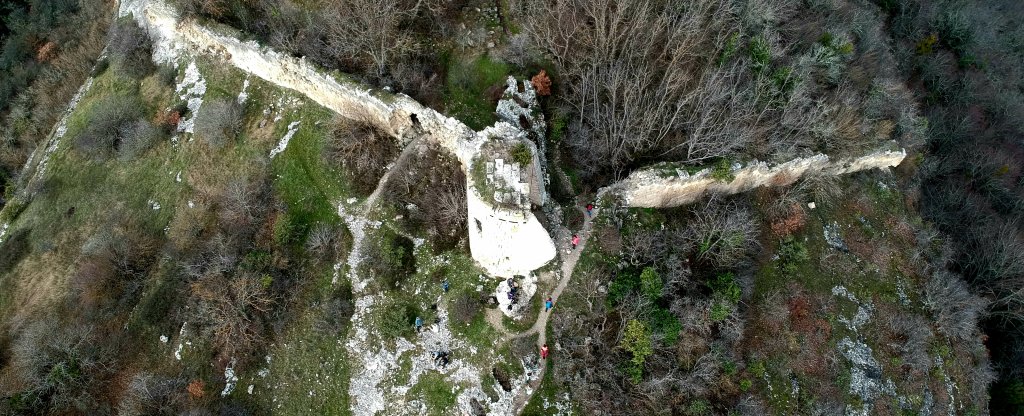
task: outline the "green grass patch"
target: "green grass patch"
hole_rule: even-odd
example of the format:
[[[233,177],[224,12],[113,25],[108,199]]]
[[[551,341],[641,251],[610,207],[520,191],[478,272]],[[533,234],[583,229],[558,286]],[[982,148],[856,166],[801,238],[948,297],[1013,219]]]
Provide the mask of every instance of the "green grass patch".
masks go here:
[[[504,63],[492,59],[484,54],[474,59],[464,60],[454,57],[448,58],[448,65],[445,91],[446,113],[460,120],[474,130],[480,130],[493,124],[497,119],[495,113],[496,97],[487,96],[497,88],[503,90],[502,86],[506,78],[510,73],[510,68]]]
[[[329,120],[332,116],[328,110],[309,103],[291,117],[278,123],[273,137],[283,137],[287,131],[287,126],[292,119],[301,121],[287,148],[274,159],[272,166],[275,189],[287,206],[288,226],[293,228],[290,232],[294,238],[294,242],[303,243],[310,228],[317,223],[336,224],[340,221],[335,204],[350,193],[342,172],[327,166],[321,157],[325,143],[325,130],[315,122]]]
[[[527,416],[537,416],[550,415],[555,413],[557,409],[554,405],[558,402],[561,391],[560,387],[554,380],[552,375],[553,371],[553,360],[546,360],[544,364],[547,367],[538,390],[531,398],[520,415]],[[546,402],[549,406],[544,406]]]
[[[456,407],[456,399],[459,388],[455,387],[441,374],[434,372],[429,372],[421,376],[417,384],[410,389],[408,395],[409,399],[415,399],[422,400],[426,406],[426,414],[431,415],[447,415],[452,414]]]
[[[244,394],[249,382],[256,384],[255,390],[264,401],[264,405],[275,414],[290,415],[307,415],[312,408],[328,414],[350,414],[350,399],[348,392],[350,373],[348,348],[344,343],[345,333],[331,334],[316,330],[315,323],[318,318],[315,309],[311,311],[269,351],[271,359],[269,365],[264,364],[269,371],[267,377],[260,377],[256,368],[237,386],[235,394]]]

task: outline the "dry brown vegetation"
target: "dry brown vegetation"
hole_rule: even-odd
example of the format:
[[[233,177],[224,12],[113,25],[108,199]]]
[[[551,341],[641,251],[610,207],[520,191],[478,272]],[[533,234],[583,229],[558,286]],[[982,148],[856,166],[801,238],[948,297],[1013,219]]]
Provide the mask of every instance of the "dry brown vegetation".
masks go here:
[[[5,70],[0,87],[3,92],[0,108],[0,168],[0,197],[0,207],[14,191],[13,187],[29,155],[51,130],[73,95],[88,77],[106,42],[107,30],[111,23],[111,8],[99,1],[84,1],[77,11],[64,16],[64,20],[43,20],[48,24],[59,23],[52,27],[26,25],[21,27],[24,31],[3,40],[10,43],[9,51],[14,52],[3,57],[15,61],[0,63],[0,67],[17,69],[16,77]],[[40,62],[18,61],[17,51],[25,46],[18,43],[38,41],[42,37],[48,39],[51,46],[45,56],[32,55]],[[32,32],[38,30],[45,31],[42,35]]]
[[[909,145],[920,139],[913,99],[897,81],[893,57],[881,37],[882,19],[871,7],[846,3],[786,5],[777,2],[708,0],[688,3],[685,7],[666,1],[558,0],[539,5],[521,1],[513,8],[521,15],[532,46],[552,62],[558,75],[558,104],[570,116],[568,145],[577,167],[589,176],[621,176],[640,163],[652,160],[676,160],[697,165],[721,157],[786,158],[812,150],[838,154],[858,153],[885,140],[898,139]],[[848,20],[855,17],[859,26],[851,28]]]
[[[407,220],[406,225],[412,230],[424,230],[437,252],[468,243],[467,238],[466,185],[461,163],[453,156],[434,146],[429,146],[426,150],[417,154],[405,174],[393,176],[388,185],[386,196]]]
[[[332,123],[325,147],[324,157],[328,164],[341,167],[349,174],[355,192],[367,197],[377,186],[380,179],[385,173],[387,168],[398,154],[399,149],[397,141],[385,133],[366,123],[362,123],[338,117]]]
[[[379,85],[391,85],[415,97],[437,96],[441,63],[434,45],[448,41],[457,29],[458,18],[469,2],[445,0],[347,0],[311,3],[289,0],[244,1],[240,0],[176,0],[186,15],[216,20],[242,30],[279,50],[305,57],[325,67],[339,69]]]

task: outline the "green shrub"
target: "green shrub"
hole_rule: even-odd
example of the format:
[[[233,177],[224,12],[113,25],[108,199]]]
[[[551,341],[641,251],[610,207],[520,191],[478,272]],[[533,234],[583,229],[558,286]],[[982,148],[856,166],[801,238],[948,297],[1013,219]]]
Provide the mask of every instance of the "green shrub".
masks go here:
[[[763,73],[768,69],[771,63],[771,54],[769,46],[766,40],[762,36],[757,36],[750,41],[749,46],[749,52],[752,63],[752,69],[757,73]]]
[[[723,372],[727,375],[731,376],[736,374],[738,370],[736,363],[730,360],[726,359],[722,363]]]
[[[273,238],[275,245],[282,247],[289,246],[292,241],[292,237],[295,229],[291,216],[286,213],[282,213],[276,217],[273,226]]]
[[[420,310],[410,303],[395,300],[387,307],[383,309],[383,315],[380,325],[380,330],[383,335],[395,338],[410,335],[415,332],[415,318],[420,315]]]
[[[718,274],[714,280],[709,283],[709,285],[716,297],[720,297],[733,303],[738,303],[741,297],[741,288],[736,284],[734,274],[730,272]]]
[[[557,146],[561,141],[564,136],[568,118],[563,112],[555,111],[550,120],[549,135],[549,142],[553,146]]]
[[[105,158],[121,147],[121,142],[127,137],[135,132],[135,123],[142,115],[143,107],[138,97],[132,96],[111,95],[101,99],[90,107],[85,117],[85,125],[75,137],[74,141],[76,149],[95,158]]]
[[[258,251],[251,251],[244,256],[239,264],[240,269],[253,272],[261,272],[269,269],[273,260],[271,253],[264,251],[256,250]]]
[[[399,288],[406,278],[416,273],[416,260],[413,252],[415,247],[413,241],[388,229],[382,237],[377,251],[371,254],[371,272],[383,283],[385,288],[394,290]]]
[[[751,374],[756,378],[764,378],[767,373],[767,370],[764,362],[760,360],[755,360],[749,364],[748,368]]]
[[[819,39],[819,43],[820,43],[825,46],[831,46],[834,40],[834,36],[830,32],[826,32],[822,34],[822,35]]]
[[[682,324],[679,319],[668,310],[661,307],[654,307],[648,315],[647,322],[653,333],[659,334],[667,345],[674,345],[678,340],[680,331],[682,330]]]
[[[786,99],[793,91],[797,83],[797,77],[793,75],[793,71],[791,67],[786,66],[776,69],[773,73],[771,78],[773,84],[781,98]]]
[[[937,34],[933,33],[920,40],[916,45],[915,51],[919,55],[928,55],[934,52],[934,47],[938,42],[938,38]]]
[[[726,302],[720,301],[713,304],[710,313],[710,319],[714,322],[720,322],[725,320],[731,314],[732,310],[731,305]]]
[[[628,322],[624,331],[622,340],[619,347],[630,353],[632,357],[626,369],[628,375],[633,383],[638,384],[642,381],[643,370],[646,357],[653,353],[653,349],[649,329],[640,321],[633,319]]]
[[[735,55],[738,49],[740,34],[738,33],[734,33],[728,37],[719,57],[718,61],[718,65],[721,66],[730,61]]]
[[[609,285],[607,299],[609,305],[614,306],[619,304],[631,292],[640,288],[641,284],[640,276],[633,270],[620,270]]]
[[[973,44],[974,36],[970,23],[962,13],[958,11],[947,11],[940,16],[934,24],[940,42],[958,54],[966,54],[967,48]]]
[[[715,164],[710,174],[712,178],[725,182],[731,182],[735,177],[732,172],[731,163],[728,159],[719,159]]]
[[[663,288],[663,284],[661,278],[655,269],[651,267],[645,267],[640,275],[640,283],[642,294],[652,301],[655,301],[660,298]]]
[[[525,143],[519,142],[514,145],[510,150],[511,158],[523,168],[525,168],[530,165],[533,159],[531,150]]]
[[[684,413],[688,416],[698,416],[711,415],[712,411],[710,403],[706,400],[702,399],[698,399],[690,402],[687,406]]]
[[[745,379],[740,380],[739,385],[740,390],[744,392],[749,391],[752,386],[752,380],[744,378]]]
[[[810,258],[806,245],[802,242],[788,238],[783,243],[779,251],[779,259],[782,272],[788,275],[796,273],[799,269],[800,265],[808,261]]]

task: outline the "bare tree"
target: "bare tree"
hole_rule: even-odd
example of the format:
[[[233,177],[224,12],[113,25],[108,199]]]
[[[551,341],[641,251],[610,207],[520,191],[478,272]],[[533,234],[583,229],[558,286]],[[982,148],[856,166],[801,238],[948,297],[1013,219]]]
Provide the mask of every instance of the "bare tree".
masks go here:
[[[272,202],[269,185],[262,173],[240,176],[229,180],[221,189],[215,189],[211,192],[216,192],[212,199],[217,202],[217,216],[220,228],[231,231],[227,234],[247,240],[255,232],[257,227],[270,210]],[[264,169],[262,165],[257,169]]]
[[[173,414],[182,410],[187,402],[186,391],[187,380],[183,378],[170,377],[146,372],[140,372],[134,376],[129,383],[127,390],[117,406],[118,414],[127,415]]]
[[[924,302],[933,312],[939,331],[947,336],[964,341],[972,339],[977,329],[977,323],[984,313],[986,306],[985,300],[971,293],[967,285],[960,276],[946,270],[939,270],[933,274],[925,285],[924,296]]]
[[[320,21],[325,25],[321,29],[327,40],[327,45],[337,57],[344,61],[360,63],[367,62],[372,74],[379,78],[384,76],[392,62],[413,51],[416,46],[414,39],[410,32],[402,26],[403,21],[414,16],[419,6],[419,2],[414,3],[407,0],[342,0],[331,4],[323,11],[325,18]]]
[[[259,276],[244,274],[230,278],[217,274],[208,274],[190,286],[195,305],[192,311],[196,321],[204,325],[204,330],[212,337],[214,346],[226,356],[236,355],[241,352],[246,352],[262,342],[265,334],[264,319],[273,302],[263,281]]]
[[[142,115],[143,107],[138,97],[111,95],[102,98],[87,114],[87,122],[75,138],[75,144],[77,149],[94,157],[102,159],[111,155],[116,151],[128,132],[132,131],[136,120]]]
[[[711,0],[690,3],[685,9],[642,0],[560,0],[537,6],[524,27],[535,44],[551,58],[564,81],[560,84],[565,103],[580,117],[569,125],[574,134],[568,136],[577,159],[592,172],[607,169],[617,170],[669,142],[674,143],[672,150],[685,149],[686,157],[699,160],[719,155],[735,147],[720,138],[728,136],[730,140],[745,138],[734,134],[705,138],[683,132],[690,106],[701,98],[701,79],[695,75],[712,62],[718,40],[725,38],[729,20],[734,14],[727,2]],[[706,78],[707,87],[716,87],[728,77]],[[684,146],[690,139],[699,141]],[[711,104],[719,100],[704,100]]]
[[[118,154],[120,159],[125,160],[131,160],[141,155],[158,141],[162,134],[160,128],[148,121],[143,119],[139,119],[131,123],[123,125],[120,130],[121,140],[118,144]]]
[[[442,189],[436,195],[435,201],[437,205],[435,219],[438,223],[438,228],[452,230],[460,228],[466,223],[468,214],[467,209],[465,181],[463,175],[455,175],[452,180],[443,182]]]
[[[330,225],[323,223],[317,223],[309,231],[306,241],[306,249],[318,256],[323,256],[333,251],[335,244],[335,238],[336,234]]]
[[[240,104],[233,99],[219,99],[206,102],[199,108],[195,123],[194,130],[196,135],[214,148],[219,148],[235,138],[241,126],[242,108]]]
[[[661,260],[668,250],[665,237],[665,231],[656,229],[641,229],[634,232],[626,233],[622,236],[622,241],[621,256],[632,265],[637,266],[648,264],[652,264],[657,261]]]
[[[756,94],[739,74],[741,70],[739,61],[729,68],[712,68],[703,73],[694,91],[687,96],[688,103],[682,124],[688,134],[676,137],[664,147],[660,155],[678,158],[682,160],[698,162],[717,157],[739,150],[753,138],[762,135],[757,124],[764,116],[767,109],[763,106],[757,106]]]
[[[368,195],[375,189],[388,164],[392,161],[399,150],[396,140],[368,123],[337,117],[332,122],[325,150],[324,156],[330,164],[342,166],[349,174],[354,186],[358,192]]]
[[[154,66],[151,60],[151,47],[149,35],[130,17],[123,17],[116,20],[110,29],[110,37],[107,49],[118,70],[132,77],[140,78],[153,70]]]
[[[19,334],[11,349],[11,362],[25,383],[21,388],[30,400],[37,400],[32,409],[48,409],[54,413],[71,413],[97,407],[98,398],[94,386],[104,384],[98,382],[111,374],[113,360],[97,341],[96,335],[92,327],[79,325],[64,326],[50,316],[31,323]]]
[[[717,265],[727,265],[742,259],[751,245],[756,243],[757,225],[749,211],[734,202],[723,203],[712,197],[703,207],[697,207],[692,210],[693,216],[686,228],[680,229],[681,233],[676,236],[684,244],[696,247],[698,259],[710,261]]]

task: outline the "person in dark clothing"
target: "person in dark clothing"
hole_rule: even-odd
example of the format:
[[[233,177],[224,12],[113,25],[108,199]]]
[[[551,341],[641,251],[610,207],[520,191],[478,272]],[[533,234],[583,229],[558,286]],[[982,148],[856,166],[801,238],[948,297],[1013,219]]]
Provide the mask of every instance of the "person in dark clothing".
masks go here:
[[[444,368],[450,363],[450,353],[447,351],[436,351],[434,354],[434,361],[435,365],[439,367]]]

